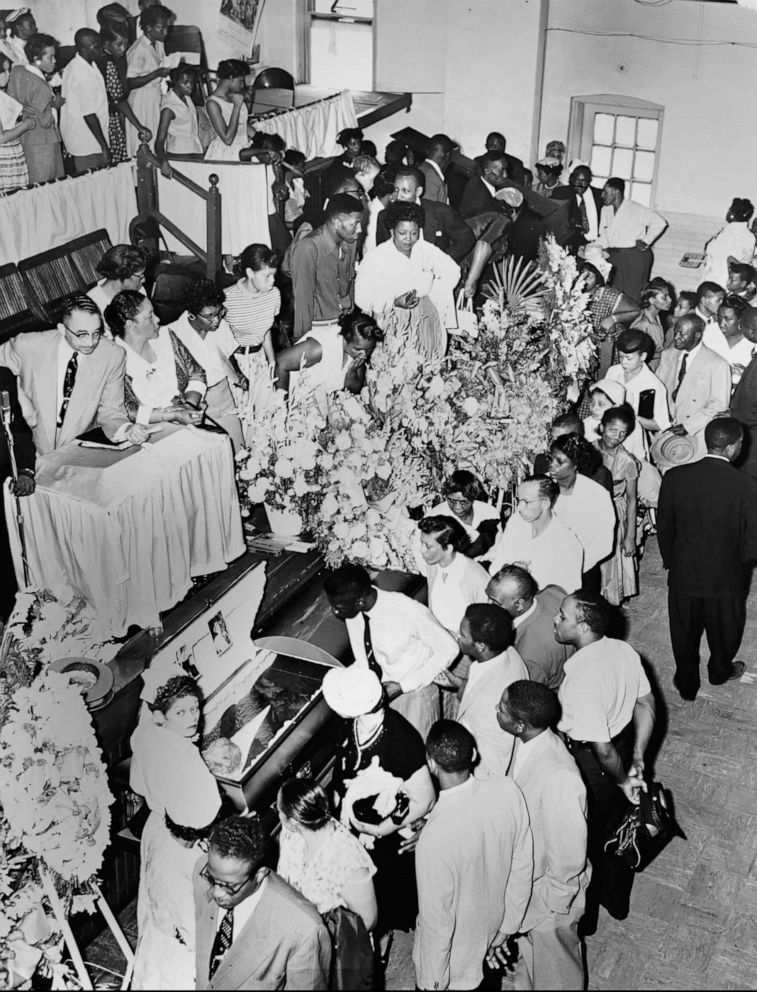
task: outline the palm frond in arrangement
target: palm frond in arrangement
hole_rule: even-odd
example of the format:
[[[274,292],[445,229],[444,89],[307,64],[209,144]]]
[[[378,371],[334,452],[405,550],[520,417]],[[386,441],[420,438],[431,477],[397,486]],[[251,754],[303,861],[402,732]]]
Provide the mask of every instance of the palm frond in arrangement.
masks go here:
[[[520,257],[507,256],[499,265],[493,265],[494,280],[489,282],[487,286],[492,297],[499,300],[502,305],[506,304],[510,310],[529,310],[535,306],[539,306],[539,301],[548,291],[543,273],[535,264]]]

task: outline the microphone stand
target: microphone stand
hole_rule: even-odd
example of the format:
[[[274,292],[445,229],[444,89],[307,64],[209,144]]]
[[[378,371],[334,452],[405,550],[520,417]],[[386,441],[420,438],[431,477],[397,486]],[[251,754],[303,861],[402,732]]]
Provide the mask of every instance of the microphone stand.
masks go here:
[[[10,456],[12,475],[14,483],[14,495],[17,523],[20,541],[24,581],[24,587],[28,589],[31,585],[25,537],[24,521],[21,500],[17,492],[18,472],[15,454],[15,448],[13,434],[11,428],[11,412],[9,395],[7,391],[3,391],[0,397],[2,416],[2,423]]]

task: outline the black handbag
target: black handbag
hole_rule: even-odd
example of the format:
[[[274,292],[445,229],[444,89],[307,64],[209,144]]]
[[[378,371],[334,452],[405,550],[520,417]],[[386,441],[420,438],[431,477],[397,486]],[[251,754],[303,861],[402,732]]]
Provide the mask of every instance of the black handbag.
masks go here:
[[[370,937],[361,917],[354,912],[340,906],[323,914],[323,920],[329,932],[333,950],[329,989],[339,992],[365,992],[374,988],[374,953]]]
[[[648,784],[646,791],[640,790],[640,803],[629,810],[604,846],[605,851],[621,859],[634,871],[643,871],[675,836],[686,838],[675,818],[671,794],[658,782]]]

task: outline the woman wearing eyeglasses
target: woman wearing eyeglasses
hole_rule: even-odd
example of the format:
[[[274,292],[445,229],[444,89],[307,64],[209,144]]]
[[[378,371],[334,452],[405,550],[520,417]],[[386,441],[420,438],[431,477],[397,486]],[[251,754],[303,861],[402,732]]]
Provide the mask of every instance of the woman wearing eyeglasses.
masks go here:
[[[132,989],[195,989],[195,923],[192,873],[200,852],[198,845],[208,835],[221,807],[217,783],[200,755],[197,745],[201,716],[201,693],[195,681],[176,665],[175,673],[168,678],[148,670],[143,674],[142,710],[139,723],[131,739],[132,757],[129,787],[144,799],[150,813],[140,839],[140,874],[137,913],[138,935]]]
[[[479,560],[487,558],[487,553],[495,542],[500,531],[500,516],[495,507],[485,501],[483,487],[474,474],[466,470],[456,470],[443,482],[442,493],[445,499],[428,511],[429,515],[438,515],[451,516],[463,526],[469,539],[469,544],[460,550],[465,556]]]
[[[169,326],[169,330],[185,347],[205,373],[207,384],[206,400],[208,416],[226,430],[236,453],[243,445],[242,430],[236,406],[235,397],[240,387],[241,375],[233,356],[239,345],[226,319],[224,292],[214,281],[201,277],[190,283],[185,298],[185,312]]]
[[[147,254],[143,249],[130,245],[120,244],[112,247],[105,252],[97,266],[97,271],[102,277],[87,294],[99,308],[102,313],[116,295],[123,290],[142,291],[145,283],[145,274],[148,258]],[[109,327],[105,333],[108,338],[113,339]]]

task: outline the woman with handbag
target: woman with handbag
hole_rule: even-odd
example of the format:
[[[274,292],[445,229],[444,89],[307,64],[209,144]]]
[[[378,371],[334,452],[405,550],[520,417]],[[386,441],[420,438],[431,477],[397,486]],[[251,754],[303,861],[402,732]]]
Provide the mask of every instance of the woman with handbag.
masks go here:
[[[355,836],[332,816],[325,791],[310,778],[293,778],[283,783],[278,793],[277,804],[282,829],[279,841],[278,874],[312,903],[323,916],[334,942],[331,988],[349,988],[370,987],[373,968],[373,950],[369,934],[377,922],[377,907],[373,879],[376,869],[368,853]],[[334,913],[340,909],[347,912]]]

